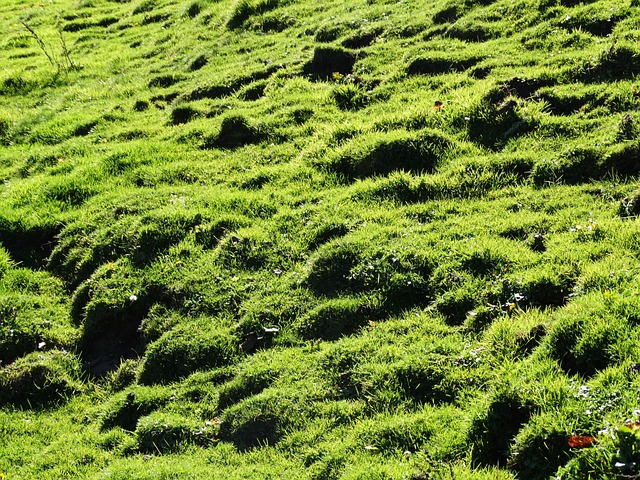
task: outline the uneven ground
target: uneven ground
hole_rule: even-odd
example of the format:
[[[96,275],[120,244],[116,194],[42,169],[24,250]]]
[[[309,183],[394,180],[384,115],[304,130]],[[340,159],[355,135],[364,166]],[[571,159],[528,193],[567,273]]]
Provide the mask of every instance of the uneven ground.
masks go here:
[[[640,478],[640,114],[640,2],[553,0],[316,1],[302,0],[55,0],[40,3],[2,0],[0,4],[0,311],[0,479],[211,479],[443,479]]]

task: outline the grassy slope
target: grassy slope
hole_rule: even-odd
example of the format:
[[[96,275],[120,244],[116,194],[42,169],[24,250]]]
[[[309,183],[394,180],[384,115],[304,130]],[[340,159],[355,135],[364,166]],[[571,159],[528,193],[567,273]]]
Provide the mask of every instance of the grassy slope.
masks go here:
[[[0,178],[0,447],[0,472],[8,478],[415,478],[636,478],[640,471],[638,416],[640,333],[639,194],[640,6],[637,1],[576,3],[570,0],[425,1],[173,0],[67,0],[52,2],[0,2]]]

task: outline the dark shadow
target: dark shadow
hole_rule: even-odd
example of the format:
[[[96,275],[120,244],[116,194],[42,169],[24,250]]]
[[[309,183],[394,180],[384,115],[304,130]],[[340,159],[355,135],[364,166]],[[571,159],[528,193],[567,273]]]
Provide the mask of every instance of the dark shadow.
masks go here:
[[[342,75],[347,75],[352,73],[357,57],[357,53],[336,47],[315,47],[312,60],[305,65],[303,70],[304,74],[311,76],[314,80],[325,80],[330,78],[335,73]]]
[[[13,221],[0,217],[0,244],[7,250],[10,255],[18,264],[27,268],[36,269],[46,268],[48,259],[58,242],[57,237],[61,230],[61,225],[49,225],[25,226],[21,221]]]

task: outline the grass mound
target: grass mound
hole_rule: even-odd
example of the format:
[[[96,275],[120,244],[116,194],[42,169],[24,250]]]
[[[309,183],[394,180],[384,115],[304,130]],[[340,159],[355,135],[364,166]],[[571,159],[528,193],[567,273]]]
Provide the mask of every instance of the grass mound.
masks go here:
[[[0,404],[26,408],[38,408],[52,406],[65,401],[71,397],[82,392],[84,387],[81,381],[82,372],[79,361],[72,355],[63,351],[53,350],[45,353],[35,352],[28,354],[3,368],[0,372],[0,384],[2,391],[0,398]]]
[[[140,380],[143,384],[162,383],[178,379],[198,370],[209,369],[234,362],[238,352],[237,340],[232,336],[219,331],[209,319],[198,322],[179,325],[149,345],[140,375]],[[198,331],[198,336],[193,336],[193,330]]]
[[[334,160],[329,162],[328,168],[350,179],[361,178],[376,175],[384,175],[396,171],[406,171],[418,173],[429,173],[433,172],[445,152],[452,147],[450,140],[444,135],[438,131],[412,132],[397,131],[385,133],[373,134],[355,138],[336,151]]]

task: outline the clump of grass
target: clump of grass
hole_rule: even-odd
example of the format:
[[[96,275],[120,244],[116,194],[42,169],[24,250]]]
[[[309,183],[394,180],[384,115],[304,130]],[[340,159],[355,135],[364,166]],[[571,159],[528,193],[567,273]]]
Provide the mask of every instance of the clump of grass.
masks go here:
[[[221,419],[219,435],[222,440],[231,442],[242,452],[265,444],[274,445],[285,435],[287,430],[302,422],[304,418],[311,413],[312,405],[309,401],[313,396],[313,392],[302,390],[281,390],[267,389],[262,392],[247,398],[224,410]],[[296,411],[296,415],[288,414],[292,409]]]
[[[578,78],[585,81],[604,81],[616,79],[623,79],[632,77],[640,68],[640,62],[637,49],[631,45],[623,43],[622,44],[612,43],[610,47],[600,53],[598,57],[595,61],[587,61],[583,66],[582,72]]]
[[[144,0],[140,2],[134,7],[134,8],[132,12],[133,15],[135,15],[152,11],[156,5],[156,1],[154,0]]]
[[[223,119],[217,134],[206,139],[205,140],[204,148],[227,148],[231,149],[261,142],[268,136],[263,126],[255,125],[242,115],[230,115]]]
[[[235,29],[244,25],[251,17],[271,11],[286,3],[281,0],[239,0],[234,6],[226,25],[231,29]]]
[[[107,405],[103,414],[101,428],[107,430],[117,427],[130,431],[134,431],[140,418],[148,415],[166,404],[169,400],[171,393],[162,389],[146,387],[138,387],[129,390],[121,392],[113,397]]]
[[[319,292],[326,293],[338,292],[348,290],[354,288],[350,276],[351,269],[353,268],[358,260],[361,247],[358,243],[352,241],[348,242],[338,240],[323,245],[312,260],[311,267],[308,278],[309,286]]]
[[[208,427],[204,422],[198,422],[186,417],[172,413],[157,412],[140,419],[137,425],[135,432],[138,447],[141,452],[156,454],[167,453],[183,449],[193,444],[202,446],[206,446],[213,442],[213,429]]]
[[[258,394],[273,384],[277,378],[281,375],[282,371],[287,369],[287,365],[274,365],[266,355],[261,356],[255,355],[258,357],[239,371],[232,380],[223,384],[219,390],[218,407],[223,410],[245,399]]]
[[[84,386],[81,380],[82,372],[79,360],[73,355],[65,351],[52,350],[48,352],[33,352],[0,369],[0,384],[1,388],[0,403],[6,405],[25,408],[34,408],[49,407],[66,401],[71,397],[78,394],[84,390]]]
[[[356,110],[362,108],[367,104],[368,100],[366,92],[363,87],[349,83],[338,85],[333,89],[331,94],[337,105],[344,110]]]
[[[329,169],[350,179],[366,177],[376,175],[384,175],[396,171],[407,171],[419,173],[428,173],[434,171],[447,151],[453,147],[453,143],[446,135],[434,130],[417,132],[394,131],[357,137],[340,148],[336,150],[334,156],[326,165]]]
[[[588,377],[616,362],[623,338],[623,333],[627,328],[627,320],[609,311],[609,307],[616,299],[609,300],[601,294],[594,293],[579,300],[582,307],[579,315],[573,316],[568,312],[559,321],[546,340],[552,357],[557,359],[564,370],[571,374],[578,374]],[[576,304],[572,308],[579,308]]]
[[[176,380],[199,370],[204,370],[233,363],[237,358],[239,350],[239,342],[235,337],[222,330],[209,319],[203,319],[198,322],[194,322],[178,325],[149,346],[140,373],[140,381],[145,384],[165,383]],[[194,328],[200,333],[196,336],[191,335]]]
[[[26,79],[21,76],[15,75],[17,76],[8,77],[4,78],[0,87],[1,94],[10,96],[15,95],[19,95],[27,93],[33,88],[35,87],[34,83]]]
[[[171,122],[173,125],[177,125],[186,123],[192,120],[198,116],[199,112],[192,107],[187,105],[174,108],[171,112]]]
[[[375,301],[371,301],[366,298],[358,297],[341,297],[324,302],[307,313],[299,322],[299,328],[304,338],[321,338],[327,340],[332,340],[357,331],[376,319],[380,313],[376,311]]]
[[[443,8],[437,11],[432,15],[432,19],[434,23],[438,24],[447,23],[452,23],[463,15],[466,5],[462,2],[447,2]]]
[[[131,385],[136,381],[139,374],[139,370],[140,364],[139,360],[133,359],[129,359],[121,362],[119,366],[113,371],[108,374],[107,381],[109,388],[115,392],[120,391]]]

